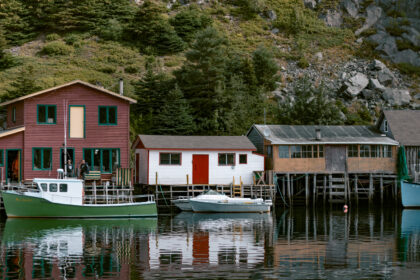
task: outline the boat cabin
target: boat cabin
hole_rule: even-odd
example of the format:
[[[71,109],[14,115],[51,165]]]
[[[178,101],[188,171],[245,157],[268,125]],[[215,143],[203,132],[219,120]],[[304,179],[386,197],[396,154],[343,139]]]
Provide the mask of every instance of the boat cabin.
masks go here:
[[[61,180],[53,179],[43,179],[35,178],[33,181],[39,191],[39,197],[43,198],[51,202],[65,204],[78,205],[82,205],[83,203],[84,187],[83,180],[75,179],[59,179]]]

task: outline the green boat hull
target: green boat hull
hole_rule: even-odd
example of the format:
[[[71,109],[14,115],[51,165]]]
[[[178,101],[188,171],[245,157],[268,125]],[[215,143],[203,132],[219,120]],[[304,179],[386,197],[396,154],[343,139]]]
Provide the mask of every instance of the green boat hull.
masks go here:
[[[45,199],[41,198],[26,196],[14,193],[6,192],[2,192],[2,196],[6,213],[8,217],[46,218],[125,218],[148,217],[157,216],[157,210],[155,202],[149,202],[130,204],[94,205],[74,205],[53,203]]]

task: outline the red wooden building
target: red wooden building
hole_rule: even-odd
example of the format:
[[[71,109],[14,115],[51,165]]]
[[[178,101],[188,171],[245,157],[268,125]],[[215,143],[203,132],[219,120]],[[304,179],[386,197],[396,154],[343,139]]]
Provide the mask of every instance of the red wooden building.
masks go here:
[[[38,178],[56,178],[58,169],[64,167],[64,142],[65,136],[67,141],[67,157],[71,159],[75,168],[78,168],[82,159],[88,163],[91,170],[101,171],[102,178],[110,178],[113,171],[118,167],[128,167],[130,151],[129,130],[130,104],[137,102],[133,99],[78,80],[69,83],[14,99],[0,104],[1,107],[6,107],[7,115],[7,125],[6,130],[0,131],[0,165],[2,182],[16,182]]]

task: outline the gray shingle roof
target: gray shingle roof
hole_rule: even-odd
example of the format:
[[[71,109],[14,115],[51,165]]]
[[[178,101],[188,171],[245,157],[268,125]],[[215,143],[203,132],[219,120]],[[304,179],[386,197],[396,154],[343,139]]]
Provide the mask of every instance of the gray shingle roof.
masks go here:
[[[145,148],[152,149],[178,149],[195,150],[200,149],[223,150],[256,150],[255,146],[252,143],[246,136],[178,136],[156,135],[138,135]]]
[[[267,140],[271,141],[272,144],[313,144],[317,143],[322,144],[373,144],[394,145],[398,145],[398,142],[388,137],[384,136],[372,126],[326,126],[304,125],[254,125]],[[316,140],[316,129],[321,129],[321,140]]]
[[[388,110],[384,112],[385,117],[388,122],[389,128],[394,138],[403,145],[410,146],[420,146],[420,110]]]

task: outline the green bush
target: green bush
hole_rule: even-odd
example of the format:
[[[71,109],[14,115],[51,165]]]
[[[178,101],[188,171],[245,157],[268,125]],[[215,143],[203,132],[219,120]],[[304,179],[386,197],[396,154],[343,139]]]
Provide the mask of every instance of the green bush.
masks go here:
[[[51,33],[51,34],[46,35],[45,39],[47,42],[54,41],[60,39],[60,36],[59,35],[55,33]]]
[[[393,9],[392,9],[387,12],[387,16],[395,18],[402,17],[406,17],[406,15],[404,11]]]
[[[402,73],[407,74],[412,74],[418,76],[420,76],[420,67],[416,66],[406,63],[400,63],[395,65],[397,66],[397,67]]]
[[[360,34],[361,36],[368,37],[377,33],[377,29],[375,28],[369,28],[367,29]]]
[[[297,64],[300,68],[305,68],[309,67],[309,63],[305,57],[303,55],[299,60]]]
[[[189,42],[193,40],[197,31],[201,30],[205,28],[210,25],[212,21],[210,17],[202,13],[196,8],[190,8],[180,12],[174,17],[170,19],[170,23],[174,28],[178,36],[182,38],[185,42]]]
[[[72,53],[73,52],[73,48],[72,47],[65,44],[64,42],[60,41],[54,41],[43,45],[45,46],[41,49],[40,54],[44,55],[55,56],[64,55],[68,55]]]
[[[140,68],[135,66],[128,66],[124,68],[124,72],[132,74],[138,73],[140,70]]]
[[[121,40],[123,32],[123,26],[118,20],[114,19],[109,19],[106,24],[102,25],[97,29],[96,34],[103,39],[108,40],[112,40],[117,41]]]
[[[106,66],[101,68],[100,67],[99,71],[104,73],[111,74],[115,73],[116,71],[115,67],[110,66]]]

